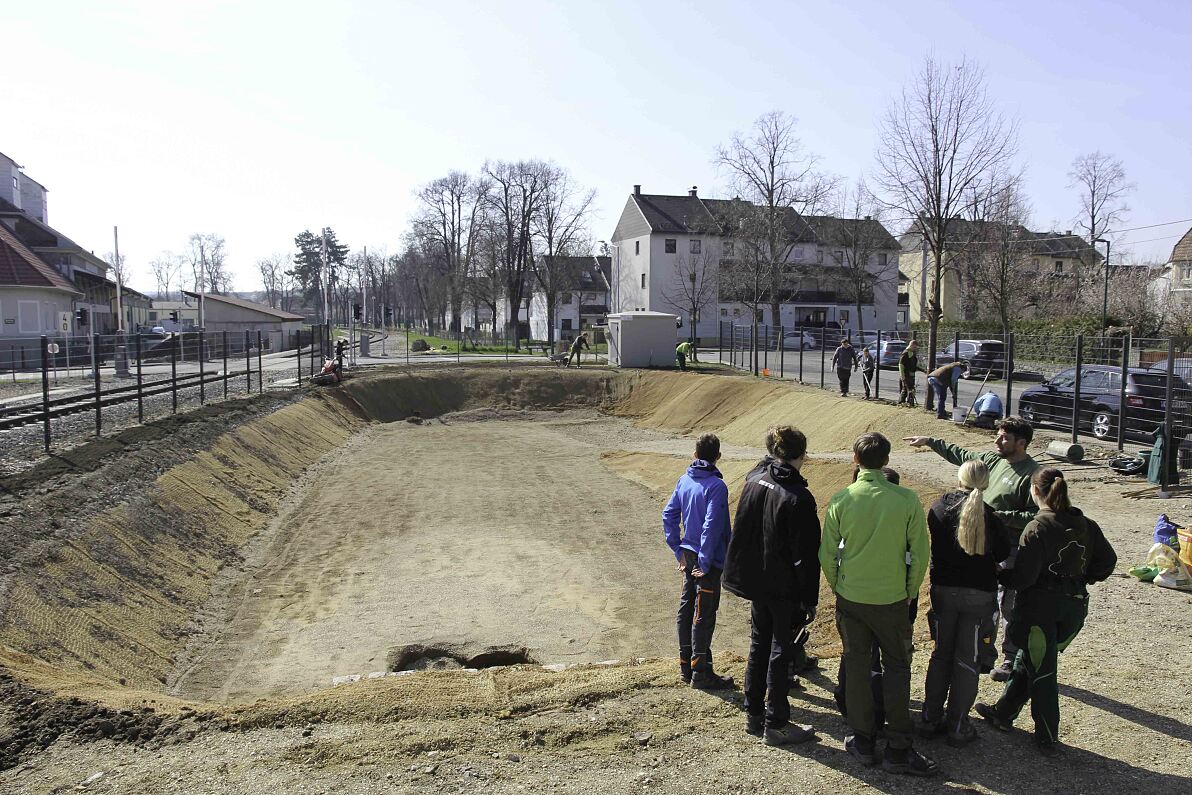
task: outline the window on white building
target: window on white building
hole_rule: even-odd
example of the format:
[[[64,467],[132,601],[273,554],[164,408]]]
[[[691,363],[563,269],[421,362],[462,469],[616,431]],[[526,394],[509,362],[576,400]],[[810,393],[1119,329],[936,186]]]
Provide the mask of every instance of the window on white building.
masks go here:
[[[640,241],[636,241],[634,242],[635,250],[635,255],[639,255],[640,253]]]
[[[572,293],[568,292],[562,293],[561,302],[564,305],[570,305],[572,302]]]
[[[1054,273],[1063,275],[1064,270],[1064,264],[1062,260],[1055,260],[1054,265]]]
[[[832,255],[835,264],[839,265],[843,265],[844,253],[842,250],[835,250]]]
[[[677,239],[664,239],[664,253],[670,253],[672,254],[677,252]]]
[[[879,252],[877,255],[877,265],[880,267],[886,267],[888,264],[888,254],[885,252]]]
[[[796,261],[801,261],[804,256],[804,249],[801,247],[797,247],[793,249],[793,259]]]
[[[899,310],[896,314],[896,324],[901,325],[906,324],[907,320],[907,312],[904,310]]]
[[[694,239],[689,241],[689,250],[691,254],[696,255],[700,254],[702,249],[702,240]]]
[[[726,308],[721,308],[720,310],[720,314],[723,318],[724,317],[728,315],[728,309]]]
[[[850,314],[848,310],[840,310],[838,314],[839,322],[846,325],[849,321]]]
[[[566,331],[572,330],[572,318],[563,318],[561,321],[561,330]]]
[[[817,249],[816,256],[816,260],[817,264],[823,264],[824,260],[824,253],[822,249]]]
[[[734,308],[733,311],[733,315],[739,317],[740,315],[740,309],[738,308]]]
[[[642,273],[640,278],[641,284],[641,289],[646,289],[646,280],[647,278],[645,273]]]

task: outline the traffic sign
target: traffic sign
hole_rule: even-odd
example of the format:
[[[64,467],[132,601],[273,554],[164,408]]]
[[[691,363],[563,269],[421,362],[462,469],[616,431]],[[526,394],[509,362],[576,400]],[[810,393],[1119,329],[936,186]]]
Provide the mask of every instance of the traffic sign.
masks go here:
[[[59,345],[56,343],[49,343],[47,347],[48,353],[55,354],[59,353],[60,349]]]

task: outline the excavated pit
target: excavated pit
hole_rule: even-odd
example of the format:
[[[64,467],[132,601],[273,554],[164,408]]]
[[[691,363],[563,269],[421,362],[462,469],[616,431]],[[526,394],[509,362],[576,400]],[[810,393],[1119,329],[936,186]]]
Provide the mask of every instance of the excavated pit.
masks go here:
[[[815,450],[842,450],[856,434],[877,426],[892,436],[912,432],[921,420],[887,407],[849,405],[846,412],[822,392],[732,376],[478,367],[381,372],[290,399],[271,397],[124,434],[60,456],[5,483],[0,544],[12,563],[0,573],[0,664],[45,692],[154,693],[202,702],[238,703],[317,692],[339,677],[443,664],[474,668],[525,662],[564,664],[671,655],[676,577],[659,529],[658,510],[690,456],[690,432],[717,431],[727,445],[723,469],[735,495],[767,425],[783,418],[809,429]],[[807,471],[821,503],[848,480],[848,462],[816,459]],[[732,600],[718,634],[726,646],[744,648],[745,612]],[[398,663],[392,648],[438,649]]]

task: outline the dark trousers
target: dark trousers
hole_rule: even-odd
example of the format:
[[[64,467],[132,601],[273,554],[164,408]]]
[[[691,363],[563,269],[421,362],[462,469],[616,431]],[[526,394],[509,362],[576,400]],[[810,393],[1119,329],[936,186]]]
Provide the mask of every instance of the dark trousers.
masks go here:
[[[721,570],[715,569],[698,578],[692,573],[697,561],[696,555],[684,551],[684,578],[677,618],[677,626],[681,664],[690,664],[694,673],[713,672],[711,649],[711,644],[721,592]]]
[[[686,356],[681,352],[676,352],[676,361],[678,366],[681,371],[686,371]]]
[[[874,704],[874,721],[875,731],[884,727],[885,723],[885,709],[883,692],[884,680],[879,651],[875,645],[872,652],[868,679]],[[847,676],[845,659],[842,655],[839,665],[837,684],[833,692],[834,698],[841,715],[847,718],[847,704],[846,700]]]
[[[908,378],[904,377],[900,378],[899,403],[907,403],[913,406],[916,401],[915,392],[916,386],[914,376]]]
[[[864,395],[867,399],[871,397],[871,388],[874,375],[874,371],[868,371],[862,370],[862,375]]]
[[[570,367],[572,360],[574,360],[578,368],[582,365],[580,364],[581,358],[581,351],[577,349],[572,349],[569,354],[569,357],[567,363],[567,367]]]
[[[937,586],[931,589],[932,607],[928,617],[935,646],[931,656],[926,679],[923,721],[930,724],[944,722],[949,732],[960,735],[967,731],[969,712],[976,698],[983,658],[992,647],[995,629],[993,615],[996,608],[995,592],[962,587]]]
[[[911,748],[913,731],[909,708],[910,694],[910,666],[912,654],[912,625],[907,604],[903,601],[885,605],[870,605],[853,602],[837,595],[836,622],[843,643],[846,674],[845,693],[848,723],[855,733],[873,739],[876,733],[875,708],[869,680],[873,652],[875,645],[880,651],[883,674],[883,693],[887,724],[886,733],[890,747],[897,750]]]
[[[999,716],[1010,721],[1014,720],[1029,699],[1035,727],[1035,740],[1043,742],[1057,742],[1059,737],[1059,715],[1057,675],[1058,653],[1066,649],[1082,628],[1087,614],[1087,596],[1073,596],[1034,589],[1020,595],[1009,629],[1010,636],[1019,647],[1010,678],[995,708]]]
[[[787,699],[790,687],[789,668],[792,651],[792,637],[795,606],[790,602],[753,600],[751,610],[751,640],[745,676],[745,706],[748,713],[755,716],[765,715],[766,727],[781,728],[789,722],[790,708]]]
[[[1008,630],[1008,626],[1012,618],[1015,609],[1017,590],[999,585],[998,592],[998,602],[994,608],[994,618],[1000,628],[1002,640],[1001,645],[1002,658],[1006,661],[1012,663],[1016,656],[1019,648],[1014,642]],[[1007,568],[1013,568],[1019,548],[1015,545],[1012,549],[1009,558],[1002,564]]]
[[[851,377],[852,370],[849,368],[837,368],[837,373],[840,389],[842,395],[847,395],[849,391],[849,384]]]

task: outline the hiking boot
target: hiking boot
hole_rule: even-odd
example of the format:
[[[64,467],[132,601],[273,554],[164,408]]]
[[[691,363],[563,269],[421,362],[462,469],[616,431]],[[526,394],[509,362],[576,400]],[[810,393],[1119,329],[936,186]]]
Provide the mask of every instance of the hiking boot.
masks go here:
[[[766,728],[764,732],[764,743],[769,746],[778,746],[796,744],[817,739],[814,729],[809,725],[800,725],[789,723],[779,728]]]
[[[982,703],[978,703],[975,707],[975,711],[994,728],[1002,732],[1010,732],[1012,729],[1012,723],[999,715],[993,706]]]
[[[765,730],[764,723],[764,715],[757,715],[747,714],[746,728],[745,729],[746,733],[753,736],[762,736]]]
[[[846,736],[844,745],[846,752],[860,760],[863,764],[871,766],[877,763],[877,758],[875,744],[874,740],[859,734]]]
[[[991,679],[996,682],[1005,682],[1009,680],[1013,669],[1013,660],[1005,660],[997,668],[993,669],[990,675]]]
[[[680,676],[684,683],[690,684],[692,680],[692,669],[690,663],[682,660],[680,662]]]
[[[939,771],[938,764],[933,760],[921,754],[912,748],[902,749],[894,749],[887,746],[884,753],[882,763],[882,769],[891,773],[925,777],[936,775]]]
[[[693,672],[691,686],[696,689],[707,690],[725,690],[734,688],[734,679],[730,676],[721,676],[713,672]]]

